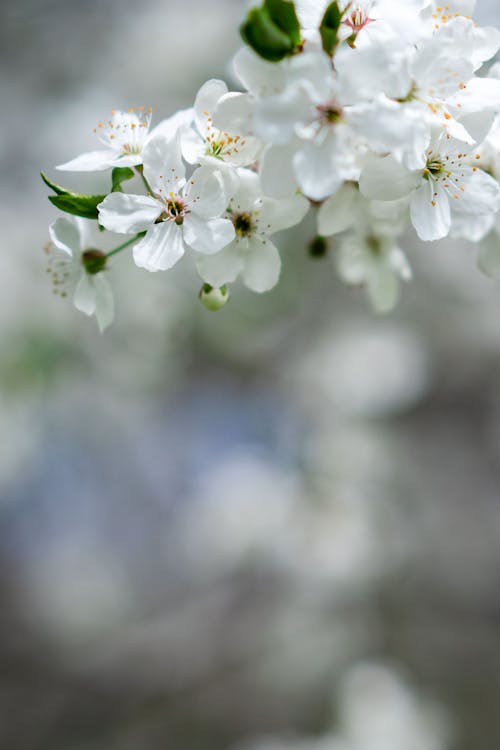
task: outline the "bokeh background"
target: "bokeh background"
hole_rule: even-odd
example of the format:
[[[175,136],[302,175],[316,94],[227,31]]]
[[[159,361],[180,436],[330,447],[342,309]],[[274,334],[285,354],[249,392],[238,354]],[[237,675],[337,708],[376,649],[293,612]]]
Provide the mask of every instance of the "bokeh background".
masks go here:
[[[94,147],[92,128],[114,107],[153,105],[156,121],[191,103],[207,77],[232,78],[228,61],[239,45],[237,28],[247,3],[242,0],[85,0],[20,0],[0,6],[1,163],[0,212],[0,746],[14,750],[470,750],[500,748],[500,286],[478,274],[474,247],[451,242],[417,245],[410,234],[405,243],[417,277],[391,317],[374,317],[360,291],[346,289],[336,280],[331,259],[310,261],[305,249],[314,224],[280,236],[285,271],[278,290],[259,297],[237,287],[230,304],[216,315],[205,311],[195,298],[200,284],[187,263],[164,275],[138,271],[126,252],[116,258],[111,272],[118,318],[107,334],[51,292],[42,248],[55,215],[37,174]],[[500,23],[497,1],[479,0],[477,18],[482,23]],[[97,178],[66,174],[66,183],[85,189]]]

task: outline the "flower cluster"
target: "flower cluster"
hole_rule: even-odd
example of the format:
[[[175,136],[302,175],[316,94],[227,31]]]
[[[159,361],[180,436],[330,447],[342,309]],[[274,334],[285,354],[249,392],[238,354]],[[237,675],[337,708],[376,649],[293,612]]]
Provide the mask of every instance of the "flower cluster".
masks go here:
[[[500,154],[500,69],[484,67],[500,49],[500,31],[478,27],[472,18],[475,0],[453,0],[441,6],[433,0],[338,0],[265,0],[262,6],[251,9],[241,29],[246,45],[234,56],[233,69],[242,91],[230,92],[222,80],[210,80],[199,90],[192,108],[177,113],[151,130],[151,111],[113,112],[110,121],[99,123],[96,133],[105,148],[81,155],[57,169],[76,171],[111,170],[111,191],[105,196],[75,194],[44,178],[55,194],[49,197],[56,207],[74,216],[59,219],[51,226],[50,252],[63,258],[65,293],[74,293],[76,307],[96,316],[102,328],[113,316],[106,276],[110,257],[130,245],[136,265],[149,271],[170,270],[186,254],[192,255],[203,285],[200,297],[209,309],[219,309],[228,299],[227,285],[239,279],[251,290],[262,293],[277,285],[282,263],[272,235],[300,223],[309,211],[314,212],[317,228],[310,254],[326,253],[335,235],[333,255],[339,275],[347,284],[364,286],[376,311],[389,311],[398,299],[400,281],[411,279],[411,268],[400,244],[409,223],[424,243],[451,236],[480,243],[479,264],[486,273],[500,278]],[[109,254],[85,245],[83,225],[90,222],[127,238]],[[125,192],[122,184],[136,176],[142,191]],[[60,272],[54,273],[56,288],[61,288]]]

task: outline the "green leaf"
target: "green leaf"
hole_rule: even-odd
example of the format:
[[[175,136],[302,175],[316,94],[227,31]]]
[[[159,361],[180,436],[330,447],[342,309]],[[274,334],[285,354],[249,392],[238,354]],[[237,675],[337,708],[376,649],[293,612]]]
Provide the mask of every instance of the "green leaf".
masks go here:
[[[322,40],[323,48],[327,54],[331,56],[339,42],[339,30],[342,20],[342,12],[339,7],[338,2],[334,0],[327,8],[324,15],[319,29]]]
[[[301,42],[300,24],[295,9],[294,3],[289,0],[265,0],[264,6],[273,22],[277,26],[288,35],[295,48],[299,46]]]
[[[112,192],[123,192],[121,186],[123,182],[132,179],[135,175],[134,171],[128,167],[117,167],[112,170]]]
[[[76,193],[58,185],[41,173],[42,181],[56,193],[56,195],[48,196],[50,202],[55,206],[64,212],[90,219],[98,219],[97,205],[103,201],[106,195],[98,195],[92,196]],[[127,178],[122,177],[122,180]]]
[[[48,196],[51,203],[59,209],[67,213],[90,219],[98,219],[97,205],[103,201],[106,196],[104,195],[91,196],[67,193],[53,196]]]
[[[44,173],[40,173],[40,175],[45,184],[54,191],[57,195],[66,195],[71,193],[69,191],[50,180]]]
[[[266,60],[272,62],[278,62],[282,60],[293,52],[294,45],[290,37],[275,24],[270,17],[268,11],[264,8],[253,8],[249,12],[246,20],[240,28],[240,32],[243,39],[256,53]]]

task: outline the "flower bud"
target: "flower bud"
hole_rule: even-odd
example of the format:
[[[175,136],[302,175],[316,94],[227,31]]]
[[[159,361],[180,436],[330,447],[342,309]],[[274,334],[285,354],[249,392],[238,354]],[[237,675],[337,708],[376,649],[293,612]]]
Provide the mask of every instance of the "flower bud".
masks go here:
[[[228,288],[225,286],[218,288],[213,287],[208,284],[204,284],[201,289],[199,295],[200,300],[207,310],[214,311],[218,311],[224,307],[230,298],[230,294]]]

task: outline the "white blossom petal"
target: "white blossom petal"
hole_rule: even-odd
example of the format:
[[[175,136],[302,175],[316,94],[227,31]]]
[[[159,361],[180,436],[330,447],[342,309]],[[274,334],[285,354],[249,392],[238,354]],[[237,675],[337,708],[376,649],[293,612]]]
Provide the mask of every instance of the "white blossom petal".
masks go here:
[[[111,149],[103,149],[85,153],[71,160],[56,167],[59,171],[74,171],[78,172],[97,171],[103,171],[110,168],[114,163],[116,159],[116,153]]]
[[[49,228],[49,235],[51,240],[56,247],[72,256],[78,254],[81,248],[81,244],[79,227],[77,221],[61,217],[51,224]]]
[[[184,254],[185,250],[181,227],[171,221],[166,221],[155,225],[150,228],[142,240],[134,246],[133,254],[136,265],[152,272],[171,269]]]
[[[80,311],[89,316],[93,315],[96,310],[96,289],[93,282],[93,280],[82,268],[82,274],[76,286],[73,301],[76,308]]]
[[[419,173],[410,171],[391,156],[382,158],[374,157],[368,159],[361,174],[359,184],[361,193],[369,199],[381,201],[392,201],[409,195],[419,184],[421,177]]]
[[[93,276],[93,282],[96,294],[96,306],[95,313],[98,325],[101,333],[111,324],[114,318],[114,305],[113,294],[110,286],[103,272]]]
[[[258,213],[259,232],[268,235],[287,229],[301,222],[309,210],[310,204],[303,196],[298,195],[290,198],[275,199],[264,197],[256,204],[256,209]]]
[[[279,253],[276,247],[270,240],[262,238],[258,236],[251,236],[248,241],[248,250],[245,260],[245,266],[242,274],[245,285],[250,289],[258,293],[266,292],[275,286],[279,279],[281,268],[281,261]]]
[[[449,201],[446,193],[439,183],[436,183],[432,180],[422,180],[422,185],[411,195],[410,208],[412,223],[420,239],[424,241],[434,241],[446,237],[450,231],[451,223],[451,214]]]
[[[245,254],[247,250],[247,242],[241,240],[237,242],[231,242],[229,245],[213,255],[203,255],[197,262],[197,269],[202,279],[207,283],[214,287],[219,287],[224,284],[233,282],[243,270]]]
[[[144,196],[113,192],[108,195],[98,206],[100,224],[109,230],[119,233],[132,234],[146,230],[158,217],[162,211],[162,207],[159,201],[149,196]]]
[[[186,243],[195,250],[204,254],[212,254],[217,252],[234,240],[235,236],[235,230],[233,224],[229,219],[217,218],[205,220],[192,213],[185,217],[184,224],[184,239]]]
[[[219,171],[214,171],[210,166],[202,166],[194,172],[188,184],[186,192],[186,197],[189,201],[193,201],[191,208],[192,212],[205,219],[209,219],[218,216],[225,211],[229,203],[229,199],[226,193],[226,183],[222,175]]]
[[[346,183],[336,194],[323,203],[318,212],[318,233],[323,236],[330,236],[345,231],[355,224],[358,218],[358,208],[360,200],[359,192],[354,184],[350,183]]]

